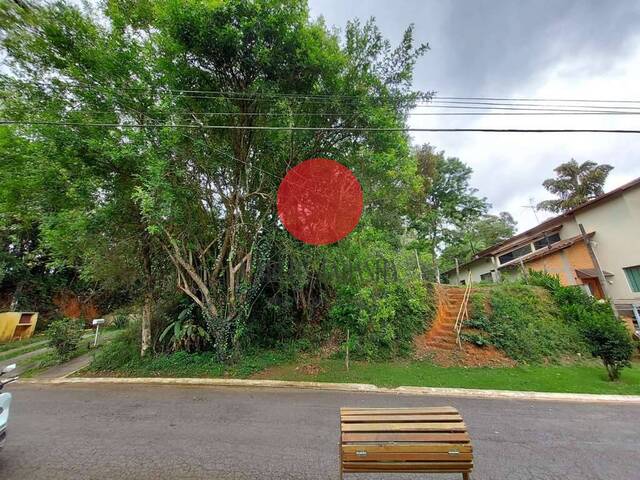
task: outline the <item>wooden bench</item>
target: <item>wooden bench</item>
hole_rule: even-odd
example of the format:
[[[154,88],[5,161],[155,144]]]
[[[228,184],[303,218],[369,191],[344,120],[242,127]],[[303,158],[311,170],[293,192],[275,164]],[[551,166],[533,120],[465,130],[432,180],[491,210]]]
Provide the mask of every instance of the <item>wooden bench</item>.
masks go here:
[[[464,480],[468,480],[473,466],[472,446],[464,423],[458,411],[452,407],[411,408],[341,408],[340,479],[346,472],[410,472],[433,473],[461,473]]]

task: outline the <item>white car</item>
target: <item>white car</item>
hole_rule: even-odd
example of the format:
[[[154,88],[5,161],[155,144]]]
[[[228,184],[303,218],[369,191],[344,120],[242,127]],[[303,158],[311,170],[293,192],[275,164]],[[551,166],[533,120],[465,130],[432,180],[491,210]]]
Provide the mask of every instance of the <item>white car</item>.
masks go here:
[[[0,449],[3,447],[6,440],[8,419],[12,397],[10,393],[0,393]],[[1,377],[17,368],[15,364],[10,364],[0,371],[0,377]],[[1,392],[5,385],[18,379],[18,377],[11,377],[6,379],[0,379],[0,390]]]

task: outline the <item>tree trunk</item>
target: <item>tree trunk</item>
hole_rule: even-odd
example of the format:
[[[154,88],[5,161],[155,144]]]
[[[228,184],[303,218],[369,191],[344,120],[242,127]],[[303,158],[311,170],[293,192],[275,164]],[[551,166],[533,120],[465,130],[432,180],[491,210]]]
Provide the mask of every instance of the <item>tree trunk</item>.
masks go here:
[[[19,281],[17,285],[13,295],[12,300],[10,307],[10,311],[16,311],[16,310],[18,306],[23,287],[24,283],[25,282]]]
[[[151,324],[155,305],[154,292],[154,284],[152,267],[151,248],[151,240],[148,232],[146,230],[142,233],[141,246],[141,252],[143,272],[144,292],[144,297],[142,313],[141,332],[141,356],[147,354],[151,346],[152,332]]]
[[[150,291],[146,291],[144,295],[144,300],[142,312],[141,339],[141,356],[144,356],[148,351],[151,346],[151,323],[154,307],[154,298]]]

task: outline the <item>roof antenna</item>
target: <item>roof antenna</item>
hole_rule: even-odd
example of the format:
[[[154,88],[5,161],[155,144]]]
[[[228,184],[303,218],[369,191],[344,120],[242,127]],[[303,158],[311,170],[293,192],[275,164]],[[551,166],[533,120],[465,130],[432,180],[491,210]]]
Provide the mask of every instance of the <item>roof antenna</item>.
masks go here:
[[[529,197],[529,204],[527,205],[523,205],[522,208],[527,208],[531,209],[535,217],[537,224],[541,223],[540,222],[537,213],[538,208],[535,202],[533,197]]]

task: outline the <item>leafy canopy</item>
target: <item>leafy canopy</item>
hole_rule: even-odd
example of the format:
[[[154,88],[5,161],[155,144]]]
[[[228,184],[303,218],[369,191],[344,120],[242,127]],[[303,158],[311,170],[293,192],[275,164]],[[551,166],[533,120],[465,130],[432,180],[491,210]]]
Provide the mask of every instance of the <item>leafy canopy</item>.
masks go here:
[[[538,208],[558,213],[571,209],[604,193],[603,189],[607,176],[614,167],[607,164],[598,164],[592,161],[586,161],[580,164],[574,159],[555,167],[556,178],[551,178],[544,181],[543,186],[551,193],[561,198],[542,201],[538,204]]]

